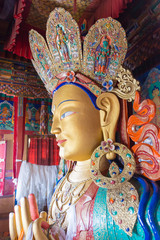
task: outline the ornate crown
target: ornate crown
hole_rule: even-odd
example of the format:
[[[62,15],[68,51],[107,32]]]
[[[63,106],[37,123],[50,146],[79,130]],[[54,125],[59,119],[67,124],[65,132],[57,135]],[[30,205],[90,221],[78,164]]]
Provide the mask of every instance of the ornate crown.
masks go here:
[[[86,87],[97,96],[104,91],[108,91],[116,93],[121,98],[131,101],[135,98],[135,91],[140,89],[139,84],[133,77],[129,70],[124,69],[122,66],[127,50],[127,44],[125,32],[120,23],[110,17],[105,19],[98,20],[90,29],[84,40],[83,49],[83,59],[82,56],[80,34],[78,25],[69,13],[62,8],[55,8],[50,14],[47,24],[46,38],[48,45],[42,36],[34,30],[31,30],[29,36],[29,40],[32,53],[34,59],[32,62],[35,68],[45,85],[48,92],[51,96],[56,87],[63,82],[76,82],[85,86]]]

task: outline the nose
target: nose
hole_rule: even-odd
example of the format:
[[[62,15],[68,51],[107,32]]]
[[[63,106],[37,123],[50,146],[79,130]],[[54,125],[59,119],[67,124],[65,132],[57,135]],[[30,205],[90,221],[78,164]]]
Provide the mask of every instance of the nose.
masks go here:
[[[59,121],[55,120],[54,120],[52,124],[51,131],[52,134],[60,134],[61,133],[61,129],[59,123]]]

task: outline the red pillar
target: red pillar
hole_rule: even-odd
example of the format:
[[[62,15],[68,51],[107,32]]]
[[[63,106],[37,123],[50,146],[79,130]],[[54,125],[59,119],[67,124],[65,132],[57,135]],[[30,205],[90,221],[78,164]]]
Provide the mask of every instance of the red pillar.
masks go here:
[[[14,97],[14,137],[13,156],[13,174],[14,178],[18,178],[19,170],[21,165],[21,161],[23,157],[24,144],[25,128],[25,113],[26,99],[22,97]]]

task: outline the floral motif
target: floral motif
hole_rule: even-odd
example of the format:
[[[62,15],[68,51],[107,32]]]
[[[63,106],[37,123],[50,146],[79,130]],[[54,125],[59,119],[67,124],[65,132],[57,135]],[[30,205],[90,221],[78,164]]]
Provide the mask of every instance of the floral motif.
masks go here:
[[[107,141],[103,141],[101,142],[101,146],[102,146],[105,152],[113,151],[115,149],[115,145],[113,143],[112,139],[107,139]]]
[[[67,72],[67,77],[66,78],[67,82],[75,82],[76,81],[75,72],[73,71],[69,71],[71,72]]]
[[[111,80],[107,81],[103,81],[102,85],[103,87],[103,89],[101,90],[106,91],[112,91],[113,89],[113,81]]]

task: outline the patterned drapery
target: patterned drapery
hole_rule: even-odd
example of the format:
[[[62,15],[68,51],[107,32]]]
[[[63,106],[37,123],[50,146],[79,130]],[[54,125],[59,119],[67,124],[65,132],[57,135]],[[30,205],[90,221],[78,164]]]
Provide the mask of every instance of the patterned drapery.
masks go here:
[[[49,137],[45,136],[47,137],[38,137],[40,138],[34,137],[29,137],[28,157],[28,162],[33,163],[31,164],[46,165],[58,165],[59,163],[60,158],[59,157],[59,149],[57,145],[56,140],[57,139]]]

